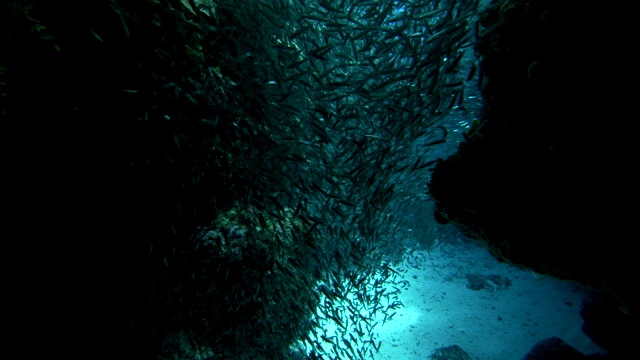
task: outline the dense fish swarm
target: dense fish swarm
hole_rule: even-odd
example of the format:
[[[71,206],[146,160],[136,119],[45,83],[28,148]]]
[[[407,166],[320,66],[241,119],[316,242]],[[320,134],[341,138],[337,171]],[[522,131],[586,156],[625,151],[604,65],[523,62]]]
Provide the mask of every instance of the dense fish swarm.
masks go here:
[[[121,279],[127,295],[114,318],[104,314],[102,321],[116,323],[94,331],[98,336],[115,333],[109,349],[165,359],[278,359],[299,358],[356,359],[373,358],[382,344],[375,336],[374,316],[389,318],[402,303],[398,301],[400,274],[393,268],[403,244],[398,224],[407,210],[393,204],[398,194],[424,188],[427,174],[436,161],[430,150],[446,141],[449,132],[441,120],[451,111],[465,111],[465,84],[475,77],[475,65],[464,64],[464,55],[480,34],[476,22],[479,0],[412,1],[408,0],[155,0],[133,1],[88,1],[74,10],[86,13],[86,19],[59,23],[35,1],[11,1],[18,24],[34,26],[23,34],[62,58],[83,58],[79,68],[92,68],[86,61],[109,61],[117,71],[105,68],[98,97],[131,106],[121,112],[110,104],[104,112],[117,115],[107,121],[122,142],[131,190],[122,211],[132,218],[140,217],[134,245],[123,240],[127,272]],[[101,106],[100,100],[74,103],[74,97],[66,97],[74,111],[86,111],[83,106]],[[109,59],[83,55],[80,45]],[[4,113],[20,112],[18,105],[3,105]],[[337,331],[325,332],[330,322]],[[52,14],[67,14],[51,7]]]

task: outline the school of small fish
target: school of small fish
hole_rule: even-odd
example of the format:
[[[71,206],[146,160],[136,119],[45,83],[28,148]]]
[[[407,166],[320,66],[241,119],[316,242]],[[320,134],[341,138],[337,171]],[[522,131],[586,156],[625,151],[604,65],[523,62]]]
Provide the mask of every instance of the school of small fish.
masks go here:
[[[178,151],[189,152],[189,141],[202,138],[213,154],[204,161],[208,167],[195,163],[183,188],[206,187],[208,179],[215,178],[223,193],[233,199],[233,206],[218,210],[216,218],[204,225],[176,222],[171,229],[185,240],[177,244],[148,243],[148,258],[156,260],[166,279],[150,285],[151,301],[174,330],[152,336],[163,337],[162,359],[373,359],[383,343],[375,337],[376,325],[392,319],[402,303],[397,296],[406,284],[388,251],[399,247],[398,223],[407,211],[393,202],[402,191],[425,187],[425,177],[436,162],[430,151],[448,139],[449,131],[440,121],[452,111],[465,111],[465,85],[476,76],[476,64],[464,64],[464,53],[473,46],[480,33],[476,22],[481,0],[153,0],[156,11],[147,21],[156,27],[176,27],[177,38],[185,43],[179,48],[156,47],[152,55],[166,64],[179,54],[188,60],[172,65],[172,71],[150,68],[156,75],[158,96],[192,107],[187,121],[183,112],[151,108],[144,117],[163,116],[168,122],[193,121],[202,129],[199,134],[177,131],[171,140]],[[127,36],[138,31],[123,2],[111,1]],[[199,205],[179,204],[176,218],[198,218]],[[91,31],[97,42],[107,41],[98,30]],[[218,202],[213,197],[208,204],[214,208]],[[135,96],[138,89],[126,89]]]

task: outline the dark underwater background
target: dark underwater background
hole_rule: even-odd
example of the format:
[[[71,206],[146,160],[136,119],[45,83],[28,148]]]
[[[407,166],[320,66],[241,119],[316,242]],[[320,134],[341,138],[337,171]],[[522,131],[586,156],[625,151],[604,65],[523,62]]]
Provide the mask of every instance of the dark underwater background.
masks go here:
[[[96,359],[629,359],[633,353],[636,317],[635,204],[634,108],[631,12],[620,5],[598,6],[572,0],[307,0],[101,0],[69,1],[9,0],[0,5],[0,102],[2,137],[3,269],[7,346],[28,358],[59,356]]]

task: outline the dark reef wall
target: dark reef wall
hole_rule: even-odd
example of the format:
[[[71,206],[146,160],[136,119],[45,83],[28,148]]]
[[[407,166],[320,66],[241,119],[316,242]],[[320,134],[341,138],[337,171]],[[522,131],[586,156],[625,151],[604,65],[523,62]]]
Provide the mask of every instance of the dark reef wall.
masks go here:
[[[480,84],[485,103],[482,117],[468,133],[457,154],[437,164],[429,188],[437,204],[436,218],[443,222],[452,222],[472,237],[486,241],[493,253],[500,259],[538,271],[577,280],[596,289],[608,291],[626,302],[634,302],[632,272],[636,267],[632,223],[634,202],[632,140],[628,130],[632,96],[625,86],[629,81],[629,58],[620,44],[629,32],[623,28],[627,23],[620,17],[603,16],[603,8],[592,7],[576,1],[516,1],[502,1],[492,7],[483,15],[479,28],[480,39],[476,49],[482,61]]]

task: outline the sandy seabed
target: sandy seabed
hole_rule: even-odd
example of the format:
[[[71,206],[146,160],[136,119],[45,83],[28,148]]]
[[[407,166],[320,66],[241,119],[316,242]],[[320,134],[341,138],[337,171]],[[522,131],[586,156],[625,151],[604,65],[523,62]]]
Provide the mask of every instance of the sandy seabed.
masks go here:
[[[521,360],[535,343],[555,335],[585,354],[605,352],[580,331],[582,320],[579,314],[582,301],[588,291],[576,283],[541,275],[497,261],[487,250],[474,243],[457,242],[453,244],[443,243],[428,251],[415,251],[398,267],[409,284],[399,296],[404,306],[398,309],[392,320],[377,328],[378,338],[383,343],[375,359],[392,360],[427,360],[435,349],[457,345],[470,355],[473,360]]]

